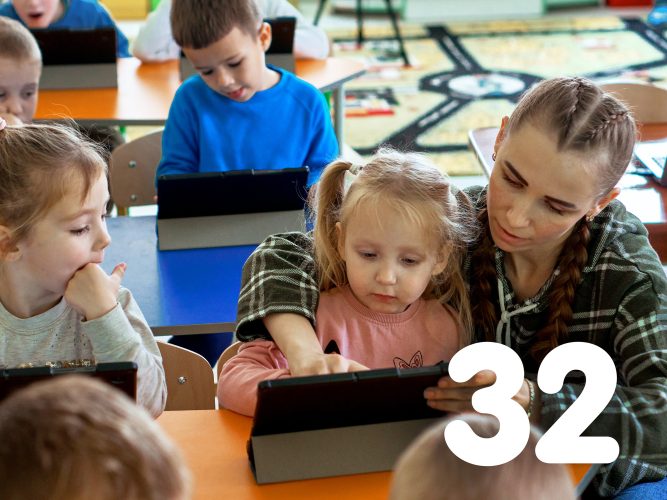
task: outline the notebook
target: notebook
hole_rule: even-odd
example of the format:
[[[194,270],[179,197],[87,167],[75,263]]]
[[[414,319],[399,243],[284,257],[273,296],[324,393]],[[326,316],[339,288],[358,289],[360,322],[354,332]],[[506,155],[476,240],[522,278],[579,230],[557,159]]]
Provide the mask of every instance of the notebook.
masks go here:
[[[97,378],[102,380],[122,391],[135,401],[136,397],[137,364],[133,362],[111,362],[109,363],[99,363],[95,365],[63,368],[46,366],[23,368],[12,368],[0,369],[0,401],[4,400],[11,393],[32,383],[49,379],[55,376],[69,374],[80,374]]]
[[[37,29],[31,30],[42,52],[43,68],[40,84],[40,89],[64,89],[117,87],[116,40],[116,30],[112,27],[90,29]]]
[[[258,244],[271,234],[288,231],[303,231],[305,227],[304,208],[307,196],[308,167],[271,170],[240,170],[220,172],[170,175],[160,176],[157,181],[158,205],[158,246],[162,250]]]
[[[639,163],[650,171],[656,179],[659,184],[663,186],[667,186],[667,141],[661,140],[662,141],[636,142],[634,149],[634,156]]]
[[[263,483],[387,470],[391,469],[395,460],[407,445],[426,427],[444,416],[443,412],[427,407],[423,394],[425,388],[435,386],[440,378],[448,373],[448,363],[433,366],[405,369],[391,368],[336,374],[262,381],[258,385],[257,402],[248,449],[249,460],[258,483]]]
[[[266,63],[286,70],[292,73],[295,73],[295,59],[293,51],[294,39],[296,24],[296,18],[292,17],[277,17],[264,19],[271,25],[272,31],[272,42],[266,52]],[[191,62],[181,53],[179,65],[179,69],[181,80],[184,80],[197,73]]]

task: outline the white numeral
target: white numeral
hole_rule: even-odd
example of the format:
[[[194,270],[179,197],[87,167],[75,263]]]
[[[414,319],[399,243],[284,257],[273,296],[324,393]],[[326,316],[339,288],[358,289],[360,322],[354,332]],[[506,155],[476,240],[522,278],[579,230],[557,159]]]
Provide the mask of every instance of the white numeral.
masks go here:
[[[585,373],[586,379],[584,389],[576,400],[542,437],[536,447],[536,456],[544,462],[557,463],[610,463],[619,456],[619,446],[616,440],[607,436],[580,436],[583,432],[604,409],[614,394],[617,378],[615,366],[608,354],[601,348],[593,344],[582,342],[572,342],[560,346],[549,353],[542,362],[538,374],[538,384],[542,391],[550,394],[558,392],[562,387],[566,375],[573,370],[579,370]]]
[[[540,439],[536,447],[536,456],[545,463],[610,463],[619,456],[619,445],[613,438],[605,436],[595,437],[591,436],[581,437],[582,433],[604,409],[613,395],[616,384],[616,370],[612,360],[602,348],[590,343],[573,342],[559,346],[547,355],[539,368],[537,382],[543,392],[553,394],[561,390],[566,375],[573,370],[582,371],[586,377],[584,389],[577,399]],[[449,365],[449,375],[455,382],[465,382],[481,370],[492,370],[496,375],[496,382],[491,386],[476,390],[472,397],[472,406],[478,412],[494,415],[499,421],[499,433],[490,439],[477,436],[467,423],[454,419],[443,431],[446,443],[455,455],[469,463],[482,466],[501,465],[518,456],[526,445],[530,431],[530,424],[523,408],[511,398],[520,390],[524,380],[523,365],[518,355],[507,346],[492,342],[481,342],[467,347],[456,353]]]
[[[455,419],[444,430],[445,439],[452,452],[464,461],[481,466],[490,466],[503,464],[518,456],[526,445],[530,431],[529,422],[525,411],[518,403],[511,399],[520,389],[524,379],[522,362],[515,352],[504,345],[492,342],[484,342],[471,345],[457,352],[449,363],[449,374],[455,382],[464,382],[480,371],[487,369],[496,373],[496,382],[491,386],[478,390],[473,394],[472,401],[473,408],[480,413],[492,414],[499,419],[499,433],[490,439],[477,436],[467,423]]]

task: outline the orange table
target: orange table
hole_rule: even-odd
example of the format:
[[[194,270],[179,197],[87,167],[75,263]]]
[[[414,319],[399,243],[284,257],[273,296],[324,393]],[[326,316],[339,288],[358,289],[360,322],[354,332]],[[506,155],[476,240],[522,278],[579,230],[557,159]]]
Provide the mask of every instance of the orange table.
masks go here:
[[[361,474],[329,478],[260,485],[255,483],[246,454],[246,442],[250,433],[251,419],[226,410],[201,410],[197,411],[171,411],[163,413],[157,421],[183,452],[194,478],[194,499],[208,499],[231,498],[235,500],[255,500],[306,499],[329,500],[362,499],[367,500],[380,499],[385,500],[388,496],[391,472]],[[570,465],[573,480],[578,484],[591,466],[585,465]]]
[[[81,123],[97,123],[109,125],[162,125],[166,120],[171,102],[180,83],[178,61],[174,60],[160,63],[150,63],[142,64],[137,58],[120,58],[118,62],[118,88],[98,89],[40,90],[35,118],[39,120],[71,118]],[[347,59],[329,58],[325,60],[296,60],[296,74],[322,91],[332,91],[334,102],[334,125],[337,137],[342,141],[342,133],[344,113],[344,83],[359,76],[366,71],[363,62]]]
[[[661,186],[650,176],[644,176],[632,174],[626,174],[617,185],[622,189],[618,199],[626,206],[628,210],[639,218],[648,230],[650,242],[663,263],[667,262],[667,188]],[[493,127],[470,130],[469,135],[469,142],[488,178],[493,166],[493,161],[491,156],[498,128]],[[646,124],[640,127],[641,140],[654,140],[667,137],[667,124]]]

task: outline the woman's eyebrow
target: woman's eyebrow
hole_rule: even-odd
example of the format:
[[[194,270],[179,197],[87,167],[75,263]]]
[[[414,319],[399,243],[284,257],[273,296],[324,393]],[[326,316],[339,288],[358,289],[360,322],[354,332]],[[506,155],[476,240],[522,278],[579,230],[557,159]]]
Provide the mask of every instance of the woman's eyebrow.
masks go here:
[[[511,162],[507,161],[505,161],[506,166],[517,179],[519,182],[525,186],[528,186],[528,182],[524,179],[512,164]]]
[[[549,196],[545,196],[545,199],[552,202],[556,203],[570,209],[577,209],[576,205],[572,203]]]

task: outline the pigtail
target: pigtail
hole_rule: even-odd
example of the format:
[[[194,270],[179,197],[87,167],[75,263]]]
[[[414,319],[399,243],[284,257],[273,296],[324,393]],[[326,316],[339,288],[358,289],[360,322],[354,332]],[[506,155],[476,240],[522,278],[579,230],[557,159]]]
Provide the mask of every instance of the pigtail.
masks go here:
[[[486,206],[478,211],[478,221],[482,229],[482,233],[479,244],[472,253],[471,270],[471,290],[472,316],[474,321],[475,329],[480,336],[480,340],[495,341],[495,331],[498,318],[495,302],[491,298],[497,295],[497,275],[495,265],[495,247],[491,236]]]
[[[311,209],[315,216],[314,243],[315,258],[319,267],[320,289],[324,290],[345,285],[347,281],[345,266],[338,252],[338,237],[336,229],[336,222],[340,220],[340,211],[345,192],[345,174],[353,167],[350,162],[342,160],[336,160],[326,167],[317,185],[315,196],[310,198]]]
[[[447,265],[442,274],[445,278],[439,287],[436,291],[439,295],[439,299],[441,303],[450,305],[458,313],[459,321],[461,328],[461,334],[459,338],[459,349],[471,345],[472,339],[473,323],[472,319],[468,289],[462,271],[463,252],[457,249],[452,252],[448,259]]]
[[[584,217],[577,230],[573,231],[566,241],[560,256],[557,268],[561,271],[553,282],[549,296],[549,314],[547,325],[536,334],[536,341],[531,348],[530,353],[534,360],[541,362],[548,352],[567,341],[568,337],[568,326],[572,319],[572,305],[576,290],[581,280],[583,269],[588,259],[588,244],[590,240],[590,230],[588,221]]]

